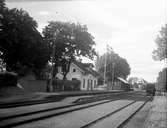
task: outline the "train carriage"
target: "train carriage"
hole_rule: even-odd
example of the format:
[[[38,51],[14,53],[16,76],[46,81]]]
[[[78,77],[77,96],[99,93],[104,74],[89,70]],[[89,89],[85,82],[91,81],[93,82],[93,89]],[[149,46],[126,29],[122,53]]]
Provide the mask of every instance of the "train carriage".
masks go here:
[[[155,94],[156,89],[155,88],[155,84],[149,83],[148,83],[146,87],[146,91],[147,95],[151,95],[154,96]]]

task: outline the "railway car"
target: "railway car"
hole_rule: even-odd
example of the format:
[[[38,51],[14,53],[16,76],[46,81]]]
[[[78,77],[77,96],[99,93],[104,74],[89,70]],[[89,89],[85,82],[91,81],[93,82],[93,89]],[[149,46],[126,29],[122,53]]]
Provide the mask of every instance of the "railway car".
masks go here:
[[[146,91],[147,95],[151,95],[154,96],[155,94],[156,89],[155,88],[155,84],[149,83],[148,83],[146,87]]]

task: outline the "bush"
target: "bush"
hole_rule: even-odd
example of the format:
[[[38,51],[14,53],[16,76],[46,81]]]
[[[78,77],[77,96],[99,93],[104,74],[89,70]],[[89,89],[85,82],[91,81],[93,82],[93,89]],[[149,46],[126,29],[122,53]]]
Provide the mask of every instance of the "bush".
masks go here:
[[[62,80],[54,79],[53,82],[53,90],[56,91],[79,91],[80,89],[80,83],[82,83],[78,80],[71,80],[73,81],[67,80]]]
[[[1,72],[0,75],[0,87],[13,86],[17,86],[17,81],[18,77],[17,79],[17,74],[12,72]]]

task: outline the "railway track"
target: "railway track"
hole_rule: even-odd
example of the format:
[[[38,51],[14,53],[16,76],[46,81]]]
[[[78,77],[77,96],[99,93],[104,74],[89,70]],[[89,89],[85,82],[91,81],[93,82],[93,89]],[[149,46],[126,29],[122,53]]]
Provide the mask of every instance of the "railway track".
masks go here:
[[[10,108],[23,106],[27,106],[39,104],[43,104],[48,103],[61,101],[63,99],[68,97],[83,96],[94,96],[109,95],[111,94],[112,95],[125,94],[130,92],[120,91],[122,92],[103,92],[87,93],[83,93],[79,94],[81,93],[74,94],[76,93],[72,94],[73,93],[68,94],[58,95],[54,95],[48,96],[41,100],[42,99],[38,100],[24,101],[19,101],[8,103],[0,103],[0,109],[6,108]]]
[[[84,109],[98,105],[114,101],[115,100],[106,100],[102,101],[96,102],[85,104],[81,104],[83,105],[78,104],[65,106],[59,108],[55,108],[49,109],[42,111],[37,111],[30,113],[26,113],[18,115],[11,116],[2,118],[0,120],[1,120],[0,127],[3,128],[7,128],[23,124],[31,122],[40,120],[51,117],[56,116],[63,114],[69,113],[70,112],[77,111],[83,109]]]
[[[48,109],[40,111],[36,111],[28,113],[18,114],[6,117],[4,117],[0,118],[1,121],[0,126],[0,127],[5,128],[7,128],[17,126],[23,124],[29,123],[31,122],[40,120],[55,116],[56,116],[68,113],[75,111],[77,111],[91,107],[92,107],[104,104],[120,99],[121,98],[116,98],[111,100],[107,99],[104,99],[99,101],[88,103],[82,103],[80,102],[75,104],[64,106],[61,107]],[[129,106],[134,103],[135,103],[135,101],[117,110],[116,111],[106,115],[82,127],[85,128],[91,126],[97,122],[98,122],[103,119],[108,117],[117,112],[120,111],[125,108]]]
[[[121,94],[114,95],[108,94],[103,95],[105,94],[102,95],[92,96],[78,98],[77,100],[73,100],[75,101],[71,104],[64,105],[60,106],[53,107],[49,108],[51,107],[44,109],[42,109],[31,111],[18,113],[17,111],[12,114],[12,113],[4,115],[5,116],[0,116],[0,120],[2,120],[18,117],[25,116],[39,113],[55,110],[62,109],[66,108],[80,105],[94,102],[99,101],[101,101],[109,99],[113,98],[112,99],[116,96],[123,95]],[[40,107],[39,105],[41,104],[45,104],[43,103],[38,103],[40,104],[35,103],[35,104],[32,105],[38,105]],[[52,105],[55,103],[51,102],[46,102],[48,103],[52,103]],[[19,107],[23,107],[21,106],[23,105],[19,106]],[[3,109],[4,108],[0,109],[3,110]],[[126,94],[125,92],[124,94]]]
[[[140,102],[135,101],[124,106],[116,110],[101,117],[79,128],[97,128],[95,127],[99,128],[97,127],[103,128],[101,127],[108,128],[106,127],[115,128],[123,128],[124,125],[139,111],[150,99],[142,103]],[[130,115],[124,116],[124,118],[119,119],[118,117],[116,122],[114,119],[115,119],[114,115],[115,116],[119,117],[117,116],[118,114],[120,115],[121,111],[125,111],[132,108],[132,106],[139,106],[134,109],[136,110],[132,110],[131,113],[128,114]]]

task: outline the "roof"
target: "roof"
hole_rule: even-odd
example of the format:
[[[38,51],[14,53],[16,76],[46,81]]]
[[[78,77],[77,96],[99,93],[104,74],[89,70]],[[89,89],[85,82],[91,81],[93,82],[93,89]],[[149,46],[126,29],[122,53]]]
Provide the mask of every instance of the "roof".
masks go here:
[[[126,84],[129,84],[126,80],[120,77],[117,77],[117,79]]]
[[[92,63],[84,63],[82,64],[86,67],[94,67]]]
[[[99,74],[99,73],[91,68],[89,67],[93,64],[89,63],[84,63],[76,61],[74,62],[72,62],[76,65],[87,74],[92,74],[94,76],[98,76]]]

